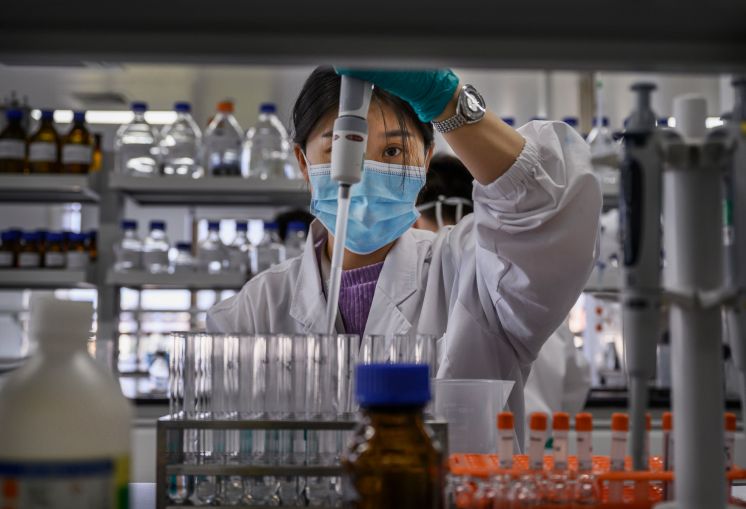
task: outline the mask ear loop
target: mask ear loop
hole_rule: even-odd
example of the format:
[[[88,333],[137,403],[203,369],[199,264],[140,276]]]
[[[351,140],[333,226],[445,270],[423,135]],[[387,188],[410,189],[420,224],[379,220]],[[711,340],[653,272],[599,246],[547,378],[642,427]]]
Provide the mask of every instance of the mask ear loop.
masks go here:
[[[442,214],[442,204],[446,197],[440,194],[437,201],[435,205],[435,210],[436,222],[439,230],[443,228],[444,224]]]

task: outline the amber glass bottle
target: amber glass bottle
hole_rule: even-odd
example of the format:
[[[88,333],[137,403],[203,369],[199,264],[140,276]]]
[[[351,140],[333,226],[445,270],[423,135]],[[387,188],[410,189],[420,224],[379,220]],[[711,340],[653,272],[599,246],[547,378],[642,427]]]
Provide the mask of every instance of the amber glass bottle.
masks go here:
[[[86,238],[86,246],[89,256],[89,260],[94,263],[97,259],[98,250],[97,247],[97,230],[92,230],[87,233]]]
[[[38,269],[41,265],[41,259],[39,247],[39,240],[37,232],[24,232],[22,235],[22,241],[18,255],[18,267],[22,269]]]
[[[430,398],[430,383],[427,365],[387,364],[358,365],[356,380],[356,396],[363,412],[362,422],[356,431],[346,455],[342,460],[344,471],[343,489],[344,507],[360,509],[394,509],[399,508],[442,509],[444,505],[444,470],[442,454],[423,418],[423,409]]]
[[[77,174],[85,174],[89,172],[92,161],[93,149],[94,145],[93,141],[93,137],[85,125],[85,112],[74,112],[73,124],[67,135],[63,138],[61,159],[62,161],[62,173]]]
[[[10,230],[3,231],[0,237],[2,244],[0,247],[0,268],[6,269],[9,268],[16,268],[18,265],[18,255],[20,251],[21,241],[21,231],[14,229],[8,229]]]
[[[59,173],[60,144],[60,138],[54,126],[54,122],[53,118],[54,114],[54,110],[42,110],[41,115],[41,120],[38,129],[29,137],[27,153],[27,167],[30,173]]]
[[[66,255],[63,249],[63,237],[62,233],[55,232],[51,232],[46,235],[46,248],[44,254],[44,258],[43,267],[51,269],[60,269],[65,267],[66,261]]]
[[[99,133],[94,133],[94,147],[92,157],[92,163],[90,169],[91,173],[100,171],[102,167],[103,162],[102,141],[102,135]]]
[[[25,158],[26,134],[21,122],[23,115],[22,111],[18,109],[10,109],[6,111],[7,125],[0,132],[0,173],[23,173],[25,166]]]

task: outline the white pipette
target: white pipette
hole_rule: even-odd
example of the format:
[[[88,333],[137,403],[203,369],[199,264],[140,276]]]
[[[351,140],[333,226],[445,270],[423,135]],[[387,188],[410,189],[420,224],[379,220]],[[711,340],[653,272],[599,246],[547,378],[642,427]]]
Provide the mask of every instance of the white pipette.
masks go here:
[[[331,164],[331,178],[339,183],[338,198],[338,207],[327,297],[327,332],[331,334],[335,333],[335,326],[338,309],[339,295],[350,202],[350,187],[361,180],[362,169],[368,133],[367,117],[373,86],[368,82],[347,76],[342,76],[341,83],[338,117],[334,123],[333,132]]]

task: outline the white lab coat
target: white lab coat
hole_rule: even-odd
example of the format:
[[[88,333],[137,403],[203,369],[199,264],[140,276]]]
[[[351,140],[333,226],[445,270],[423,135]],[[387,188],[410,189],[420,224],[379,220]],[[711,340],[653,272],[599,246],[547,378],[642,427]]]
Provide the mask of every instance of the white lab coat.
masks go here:
[[[485,186],[475,181],[473,193],[474,212],[455,225],[437,233],[411,229],[399,238],[388,254],[377,283],[365,333],[386,334],[424,333],[439,336],[441,356],[437,378],[510,379],[515,382],[507,407],[515,413],[517,442],[523,444],[524,385],[532,364],[544,342],[562,322],[579,295],[592,268],[601,203],[600,187],[591,170],[588,145],[575,131],[562,122],[531,122],[518,129],[527,142],[513,166],[497,180]],[[215,305],[208,313],[207,327],[210,332],[239,333],[293,333],[324,332],[326,303],[313,243],[326,233],[321,224],[315,221],[302,255],[266,270],[249,281],[238,294]]]
[[[572,415],[583,409],[591,383],[590,367],[582,353],[575,348],[573,335],[566,322],[553,333],[543,346],[534,362],[526,383],[524,393],[526,415],[535,412],[544,412],[550,414],[560,411],[566,412]]]

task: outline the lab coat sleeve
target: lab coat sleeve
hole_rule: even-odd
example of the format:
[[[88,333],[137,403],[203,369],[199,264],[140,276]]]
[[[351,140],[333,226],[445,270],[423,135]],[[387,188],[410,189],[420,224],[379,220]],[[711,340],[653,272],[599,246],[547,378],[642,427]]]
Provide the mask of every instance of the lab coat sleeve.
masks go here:
[[[520,365],[528,365],[534,361],[543,343],[562,322],[585,285],[592,268],[602,199],[598,182],[591,172],[590,155],[587,143],[568,125],[560,122],[535,122],[526,124],[518,130],[525,139],[525,145],[517,160],[508,171],[492,183],[485,185],[474,182],[474,218],[477,276],[486,288],[500,327],[499,333],[511,344]]]

